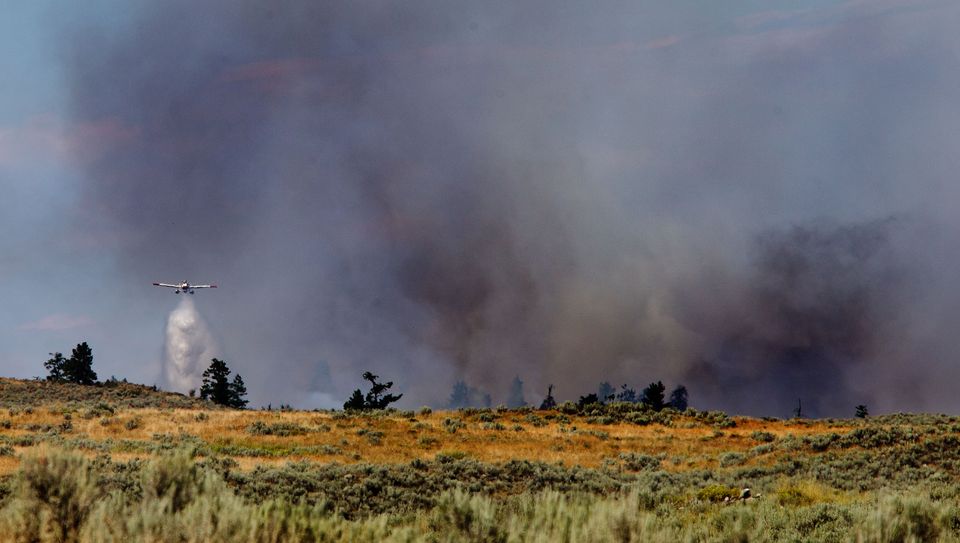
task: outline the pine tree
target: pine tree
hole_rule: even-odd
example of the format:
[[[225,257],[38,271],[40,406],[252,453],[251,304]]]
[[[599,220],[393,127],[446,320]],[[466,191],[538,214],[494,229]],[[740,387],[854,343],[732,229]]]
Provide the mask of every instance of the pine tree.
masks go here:
[[[656,411],[662,410],[664,406],[664,398],[665,386],[659,381],[650,384],[642,391],[641,402]]]
[[[671,393],[669,402],[669,406],[679,411],[685,411],[688,406],[688,396],[687,389],[682,385],[678,385]]]
[[[623,383],[621,392],[616,395],[616,400],[621,402],[636,403],[637,401],[637,395],[636,390]]]
[[[577,405],[581,409],[589,405],[598,404],[600,403],[599,399],[596,393],[589,393],[591,394],[584,395],[579,398]]]
[[[548,388],[548,393],[542,402],[540,406],[540,410],[545,410],[554,409],[556,406],[556,402],[552,394],[552,390],[554,385],[550,384]]]
[[[598,396],[599,403],[605,403],[609,401],[613,401],[616,396],[616,389],[608,382],[601,382],[598,387],[597,398]]]
[[[524,398],[523,387],[523,381],[519,380],[519,376],[515,376],[515,378],[512,382],[507,402],[507,406],[510,408],[517,408],[527,406],[526,402]]]
[[[229,389],[230,397],[229,406],[239,409],[244,409],[249,402],[243,397],[247,395],[247,392],[245,385],[239,373],[238,373],[230,384]]]
[[[361,410],[365,409],[364,396],[360,389],[355,389],[351,397],[345,402],[344,407],[345,410]]]
[[[210,366],[203,373],[203,379],[200,394],[201,398],[205,400],[210,400],[217,404],[230,406],[231,397],[231,388],[229,380],[230,371],[225,362],[214,357]]]
[[[472,407],[490,407],[492,401],[490,395],[476,388],[469,386],[465,381],[461,380],[454,384],[447,406],[450,409],[458,409]]]
[[[365,398],[365,406],[370,409],[384,409],[391,403],[398,401],[402,396],[402,394],[398,395],[384,393],[393,386],[393,382],[382,383],[378,383],[379,376],[373,374],[368,371],[363,374],[363,378],[371,382],[371,389],[367,394]]]
[[[464,408],[470,406],[470,389],[464,380],[460,380],[454,384],[448,403],[448,409],[454,409]]]
[[[78,384],[87,385],[91,385],[97,382],[97,376],[92,367],[93,358],[91,349],[85,341],[77,345],[72,351],[72,356],[63,363],[63,376],[66,381]]]
[[[46,379],[49,381],[60,382],[65,381],[64,366],[65,368],[66,360],[61,353],[57,352],[55,353],[48,353],[53,357],[44,363],[44,367],[48,370],[48,375]]]
[[[380,377],[368,371],[361,376],[372,384],[369,392],[364,396],[359,389],[355,390],[350,398],[344,403],[344,410],[359,410],[382,409],[386,408],[389,404],[398,401],[404,394],[396,395],[385,392],[393,386],[393,382],[381,383],[377,382]]]
[[[860,418],[866,418],[869,416],[868,409],[866,405],[861,404],[855,407],[855,417]]]

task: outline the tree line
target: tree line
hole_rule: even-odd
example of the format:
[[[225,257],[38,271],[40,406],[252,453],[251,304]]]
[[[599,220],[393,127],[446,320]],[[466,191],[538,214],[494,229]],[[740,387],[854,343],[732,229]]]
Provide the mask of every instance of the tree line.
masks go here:
[[[596,391],[580,396],[576,403],[579,407],[616,402],[641,403],[656,411],[669,407],[681,411],[686,410],[689,402],[686,386],[676,385],[667,398],[665,385],[659,380],[646,385],[640,392],[624,383],[618,390],[608,382],[601,382]],[[240,410],[248,406],[246,386],[239,372],[230,379],[231,371],[225,361],[213,357],[209,367],[203,372],[199,398]],[[59,352],[50,353],[51,358],[44,362],[48,381],[88,385],[98,385],[97,374],[93,368],[93,352],[86,341],[73,348],[69,359]],[[359,389],[354,390],[343,406],[345,410],[364,410],[383,409],[402,398],[403,394],[395,394],[388,392],[393,386],[393,381],[381,382],[379,376],[367,371],[362,374],[362,378],[370,383],[370,390],[365,394]],[[469,385],[463,380],[459,380],[454,385],[445,407],[452,409],[471,407],[491,407],[491,395]],[[524,394],[524,382],[516,375],[509,388],[505,407],[518,408],[528,406]],[[557,406],[551,383],[539,409],[551,409]],[[869,416],[867,405],[856,405],[854,416],[860,418]],[[803,417],[799,404],[793,415]]]
[[[231,370],[223,360],[213,358],[210,366],[203,372],[200,398],[221,405],[241,409],[245,408],[248,402],[245,398],[247,392],[244,381],[239,373],[230,381]],[[70,383],[89,386],[99,384],[97,375],[93,368],[93,352],[87,342],[82,342],[73,349],[70,358],[65,358],[61,352],[50,353],[51,358],[44,362],[44,367],[48,373],[46,380],[51,382]],[[192,397],[195,391],[190,391]]]

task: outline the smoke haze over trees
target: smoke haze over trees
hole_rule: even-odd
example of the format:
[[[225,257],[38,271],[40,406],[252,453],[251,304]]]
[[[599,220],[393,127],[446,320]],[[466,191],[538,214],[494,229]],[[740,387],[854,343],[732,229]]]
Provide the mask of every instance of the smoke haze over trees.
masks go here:
[[[954,102],[959,92],[960,6],[935,2],[826,3],[800,10],[776,2],[764,12],[715,2],[708,8],[677,3],[432,2],[176,1],[130,5],[109,29],[62,23],[64,78],[74,120],[107,127],[96,153],[85,154],[79,189],[87,209],[76,228],[110,240],[119,270],[132,283],[170,276],[219,281],[217,296],[197,300],[225,355],[246,375],[256,402],[347,397],[361,368],[393,377],[411,405],[443,405],[453,384],[461,380],[485,391],[508,391],[519,374],[534,406],[553,382],[573,400],[596,382],[684,382],[699,407],[757,414],[785,414],[800,396],[810,415],[849,415],[851,396],[877,411],[960,408],[950,385],[959,377],[952,337],[960,321],[960,291],[953,286],[960,255],[960,226],[954,209],[960,126]]]

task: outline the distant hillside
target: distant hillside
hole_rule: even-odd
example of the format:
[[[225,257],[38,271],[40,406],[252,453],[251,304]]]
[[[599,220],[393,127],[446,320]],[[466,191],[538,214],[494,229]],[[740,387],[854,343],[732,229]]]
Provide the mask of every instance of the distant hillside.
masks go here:
[[[117,407],[142,408],[146,407],[159,408],[212,409],[218,407],[211,403],[177,393],[159,390],[154,387],[118,381],[112,381],[87,386],[68,383],[59,383],[37,380],[22,380],[6,378],[0,378],[0,408],[26,407],[57,403],[74,403],[105,402]]]

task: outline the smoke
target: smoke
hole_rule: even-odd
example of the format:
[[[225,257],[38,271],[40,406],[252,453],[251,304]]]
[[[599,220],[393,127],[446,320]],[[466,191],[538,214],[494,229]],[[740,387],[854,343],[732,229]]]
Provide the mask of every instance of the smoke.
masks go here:
[[[193,299],[185,295],[168,317],[165,334],[164,361],[163,374],[167,385],[174,390],[182,392],[199,388],[203,372],[218,350],[212,335],[202,317],[196,309]]]
[[[84,162],[82,229],[112,240],[120,272],[133,281],[165,275],[217,282],[221,287],[204,311],[217,325],[229,365],[244,374],[254,403],[330,404],[359,386],[365,369],[394,381],[408,405],[441,404],[459,379],[502,400],[517,375],[534,403],[551,382],[561,400],[592,391],[598,382],[687,384],[693,406],[785,415],[801,394],[810,414],[848,414],[856,403],[870,403],[871,411],[960,407],[946,384],[954,375],[950,329],[960,323],[960,300],[948,271],[960,264],[960,230],[954,211],[960,118],[951,113],[960,82],[953,62],[960,50],[955,28],[960,8],[939,2],[857,2],[828,7],[751,13],[720,3],[710,8],[608,1],[599,6],[549,2],[275,2],[248,0],[164,3],[133,10],[130,21],[105,29],[65,30],[64,65],[73,113],[81,121],[108,119],[126,135]]]

